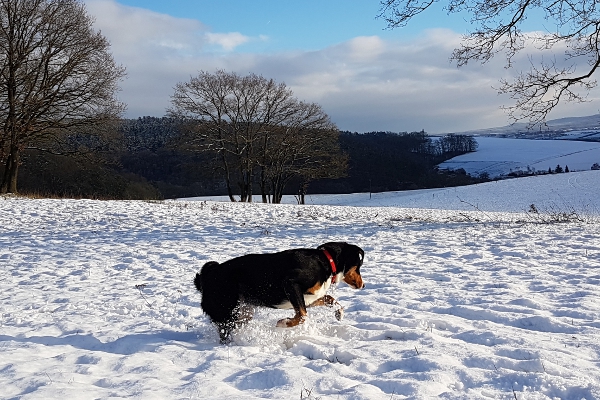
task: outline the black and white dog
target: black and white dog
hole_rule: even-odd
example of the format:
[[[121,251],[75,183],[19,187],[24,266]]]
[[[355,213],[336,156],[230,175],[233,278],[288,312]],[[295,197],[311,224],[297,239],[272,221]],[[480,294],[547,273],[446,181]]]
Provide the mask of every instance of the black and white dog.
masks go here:
[[[316,249],[295,249],[269,254],[249,254],[220,263],[213,261],[206,263],[194,279],[195,286],[202,294],[201,307],[218,329],[222,343],[227,342],[233,329],[252,318],[252,314],[245,305],[278,308],[292,308],[296,311],[293,317],[278,321],[277,327],[292,327],[304,322],[307,306],[334,305],[335,299],[326,293],[332,283],[343,281],[354,288],[359,289],[364,287],[360,271],[364,257],[364,251],[358,246],[342,242],[332,242],[321,245]]]

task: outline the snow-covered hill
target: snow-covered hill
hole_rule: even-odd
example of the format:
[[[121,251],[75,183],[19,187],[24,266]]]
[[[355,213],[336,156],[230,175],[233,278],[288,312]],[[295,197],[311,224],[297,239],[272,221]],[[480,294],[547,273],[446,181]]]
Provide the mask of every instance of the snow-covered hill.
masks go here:
[[[600,399],[600,231],[599,227],[600,171],[504,181],[434,192],[413,192],[413,197],[390,193],[368,198],[368,194],[312,198],[316,201],[363,206],[349,206],[236,204],[198,201],[141,202],[133,201],[40,200],[0,197],[0,397],[8,399],[87,399],[91,398],[188,399],[431,399]],[[330,240],[344,240],[362,246],[366,253],[363,275],[367,288],[357,291],[341,285],[333,293],[345,307],[346,318],[339,323],[328,308],[310,309],[306,325],[290,329],[275,328],[275,322],[290,313],[283,310],[259,310],[253,322],[237,332],[232,346],[219,346],[217,333],[200,309],[200,296],[191,285],[194,274],[207,260],[221,261],[250,252],[270,252],[296,247],[313,247]],[[524,212],[531,203],[539,212]]]
[[[497,127],[473,130],[459,133],[480,136],[489,136],[536,139],[545,138],[567,138],[574,132],[579,132],[584,136],[586,132],[591,135],[586,140],[600,140],[594,133],[600,130],[600,113],[588,116],[559,118],[547,121],[543,127],[532,127],[527,123],[516,123],[501,127]]]
[[[459,156],[440,164],[440,168],[458,169],[463,168],[470,174],[475,176],[485,172],[494,177],[507,174],[514,171],[548,171],[549,168],[554,170],[558,164],[564,169],[567,165],[571,171],[588,171],[594,163],[600,163],[600,142],[587,142],[567,140],[539,140],[484,137],[476,137],[479,146],[477,151]]]

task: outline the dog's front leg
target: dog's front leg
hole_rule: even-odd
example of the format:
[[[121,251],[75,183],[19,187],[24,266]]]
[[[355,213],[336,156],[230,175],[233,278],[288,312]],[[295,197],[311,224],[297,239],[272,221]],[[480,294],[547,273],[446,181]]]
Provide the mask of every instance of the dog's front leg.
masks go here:
[[[324,295],[324,296],[320,298],[313,302],[309,305],[306,307],[325,306],[333,306],[333,305],[338,302],[332,296],[328,295]]]
[[[321,298],[318,299],[309,305],[307,306],[309,307],[322,306],[326,306],[331,307],[338,304],[339,308],[335,311],[335,316],[338,321],[341,321],[343,318],[343,308],[339,302],[338,303],[336,299],[329,295],[326,295]]]
[[[303,294],[299,286],[291,281],[286,281],[284,284],[284,290],[287,296],[295,311],[295,316],[292,318],[286,318],[278,321],[276,327],[293,327],[303,323],[307,314],[306,307]]]

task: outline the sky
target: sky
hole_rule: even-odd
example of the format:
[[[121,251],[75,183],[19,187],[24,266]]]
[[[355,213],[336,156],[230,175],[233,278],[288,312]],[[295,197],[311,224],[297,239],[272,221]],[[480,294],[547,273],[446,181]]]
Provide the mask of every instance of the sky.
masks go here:
[[[236,1],[174,0],[85,0],[89,13],[95,17],[95,25],[111,42],[111,50],[117,62],[127,68],[128,78],[122,82],[119,97],[129,106],[125,117],[164,116],[169,105],[174,86],[203,71],[222,69],[240,74],[256,73],[286,83],[300,100],[319,103],[340,129],[359,132],[378,131],[426,131],[430,133],[444,133],[506,125],[511,122],[499,106],[510,104],[510,99],[496,94],[499,78],[511,76],[500,57],[485,65],[471,64],[459,69],[448,59],[469,26],[465,16],[447,14],[438,6],[415,18],[407,27],[389,30],[384,20],[376,18],[380,8],[378,0],[279,1],[275,0]],[[558,108],[550,118],[596,114],[600,103],[594,101],[580,105],[567,104]],[[524,54],[516,63],[525,65],[527,58]],[[529,22],[533,30],[536,26],[534,17]],[[600,93],[592,92],[590,98],[600,97]]]

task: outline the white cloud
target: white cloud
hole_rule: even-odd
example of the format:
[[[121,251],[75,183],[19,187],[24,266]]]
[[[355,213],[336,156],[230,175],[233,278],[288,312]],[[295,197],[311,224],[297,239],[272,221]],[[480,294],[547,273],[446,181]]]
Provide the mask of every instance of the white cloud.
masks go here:
[[[224,51],[231,51],[253,39],[238,32],[224,33],[209,32],[207,27],[199,21],[191,19],[178,18],[141,8],[125,6],[118,3],[114,0],[85,0],[89,12],[96,17],[96,24],[106,36],[110,38],[116,53],[127,54],[145,49],[159,50],[159,56],[172,52],[180,56],[188,56],[203,50],[208,44],[220,46]],[[264,40],[263,36],[258,40]]]
[[[376,36],[354,38],[343,43],[316,51],[299,51],[270,54],[239,53],[235,50],[249,42],[269,39],[263,36],[250,38],[238,32],[226,33],[211,32],[199,21],[172,17],[137,8],[122,6],[112,0],[87,0],[89,12],[96,16],[97,25],[112,43],[115,59],[127,67],[129,77],[123,84],[122,100],[128,103],[128,116],[164,115],[175,84],[197,74],[199,70],[212,71],[219,68],[243,74],[252,72],[287,83],[301,100],[319,102],[341,129],[360,131],[384,130],[407,131],[424,129],[429,132],[448,132],[504,125],[509,122],[498,106],[511,100],[497,95],[498,78],[509,76],[502,59],[494,60],[485,65],[473,64],[459,69],[448,61],[453,49],[460,43],[461,35],[447,30],[433,30],[412,41],[386,41]],[[594,114],[599,107],[597,102],[577,106],[563,105],[553,116]],[[514,61],[526,68],[530,61],[524,56]],[[216,45],[222,50],[213,52]],[[596,91],[590,97],[599,97]]]
[[[224,50],[231,51],[242,44],[246,43],[251,39],[247,36],[245,36],[238,32],[231,33],[207,33],[206,36],[210,44],[217,44],[221,46]]]
[[[87,10],[96,18],[96,25],[111,41],[115,54],[124,55],[135,53],[151,48],[155,50],[173,50],[178,51],[195,47],[202,47],[205,41],[197,41],[198,36],[207,29],[202,23],[196,20],[175,18],[167,15],[154,12],[145,9],[125,6],[119,4],[112,0],[86,0]]]
[[[376,60],[385,50],[385,42],[380,38],[376,36],[370,36],[368,37],[362,36],[354,38],[343,44],[347,53],[350,58],[359,61],[365,61]]]

